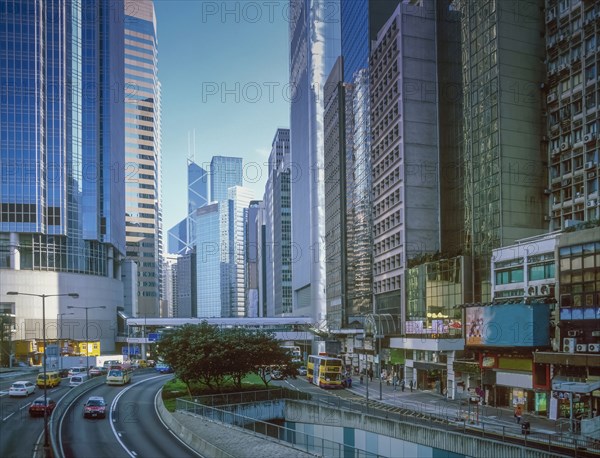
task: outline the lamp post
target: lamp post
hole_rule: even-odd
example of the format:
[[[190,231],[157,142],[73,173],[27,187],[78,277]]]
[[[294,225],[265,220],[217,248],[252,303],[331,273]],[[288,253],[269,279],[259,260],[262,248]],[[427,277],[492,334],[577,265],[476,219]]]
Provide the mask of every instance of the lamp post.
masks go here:
[[[62,355],[60,349],[60,339],[62,339],[62,317],[65,315],[72,315],[75,313],[71,312],[64,312],[58,314],[59,324],[59,335],[57,340],[58,342],[59,350],[58,355],[59,353],[59,369],[62,369]]]
[[[79,298],[79,293],[49,294],[40,294],[26,293],[15,291],[8,291],[6,295],[18,295],[38,297],[42,298],[42,337],[44,349],[43,362],[44,386],[44,445],[45,455],[49,456],[48,414],[47,409],[47,372],[46,368],[47,362],[46,329],[45,322],[45,299],[48,297],[53,297],[68,296],[74,298]]]
[[[106,309],[106,306],[68,306],[68,309],[85,309],[85,319],[86,341],[86,372],[89,378],[89,347],[88,324],[88,309]]]

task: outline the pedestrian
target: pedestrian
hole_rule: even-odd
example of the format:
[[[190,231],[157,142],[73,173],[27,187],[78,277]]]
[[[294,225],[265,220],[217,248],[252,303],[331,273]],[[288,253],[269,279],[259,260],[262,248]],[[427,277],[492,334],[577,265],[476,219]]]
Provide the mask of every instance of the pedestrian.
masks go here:
[[[374,370],[370,369],[368,371],[369,382],[370,380],[372,383],[373,377],[373,371]]]
[[[398,376],[397,372],[394,372],[393,377],[393,390],[396,391],[397,391],[398,381]]]
[[[360,384],[363,384],[363,377],[364,377],[362,373],[360,375],[359,381],[360,379]]]
[[[413,387],[414,387],[412,378],[409,383],[410,391],[413,392]]]
[[[350,374],[348,374],[347,380],[346,384],[347,382],[347,387],[350,388],[352,387],[352,378]]]
[[[516,407],[514,414],[514,416],[516,419],[517,424],[520,424],[522,417],[522,408],[520,404]]]
[[[405,381],[406,380],[402,379],[401,384],[401,391],[404,392],[405,390]]]

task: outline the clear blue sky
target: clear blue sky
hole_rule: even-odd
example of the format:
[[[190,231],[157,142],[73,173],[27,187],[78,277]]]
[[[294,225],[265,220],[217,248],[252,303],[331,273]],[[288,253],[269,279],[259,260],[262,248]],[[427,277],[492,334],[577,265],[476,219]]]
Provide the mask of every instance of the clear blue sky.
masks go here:
[[[244,158],[248,180],[244,184],[254,190],[256,199],[262,199],[266,177],[265,165],[276,128],[289,126],[289,89],[288,0],[265,2],[261,1],[155,0],[158,34],[159,56],[159,76],[162,86],[162,127],[163,227],[165,232],[186,216],[186,163],[189,139],[195,129],[195,161],[200,164],[208,164],[213,155],[235,156]]]

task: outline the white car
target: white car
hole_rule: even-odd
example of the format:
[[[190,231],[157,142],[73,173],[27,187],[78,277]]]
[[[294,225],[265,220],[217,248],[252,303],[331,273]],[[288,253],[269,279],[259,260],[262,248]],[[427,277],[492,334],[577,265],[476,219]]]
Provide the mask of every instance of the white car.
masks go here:
[[[27,396],[35,392],[35,386],[32,382],[26,381],[17,381],[12,384],[9,389],[9,396]]]

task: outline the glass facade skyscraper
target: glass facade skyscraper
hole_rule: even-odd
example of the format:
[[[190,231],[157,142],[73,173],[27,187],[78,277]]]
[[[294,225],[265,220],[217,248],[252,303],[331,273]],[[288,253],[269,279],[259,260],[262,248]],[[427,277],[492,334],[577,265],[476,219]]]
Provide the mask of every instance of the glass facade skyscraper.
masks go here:
[[[124,121],[124,22],[122,2],[75,2],[55,0],[33,0],[28,2],[4,1],[0,3],[0,138],[0,282],[5,290],[49,294],[78,292],[87,306],[100,302],[108,308],[95,314],[100,326],[106,326],[106,337],[114,334],[109,331],[117,305],[123,304],[123,289],[120,280],[120,261],[125,252]],[[41,318],[40,304],[33,297],[16,297],[17,328],[27,320]],[[47,315],[54,316],[66,307],[63,297],[48,302]],[[102,341],[103,349],[114,349],[114,339]]]
[[[242,158],[219,156],[213,156],[210,165],[210,200],[218,202],[228,199],[228,188],[235,186],[243,186],[243,164]]]
[[[162,228],[160,189],[161,164],[160,145],[160,88],[157,69],[157,33],[153,2],[149,0],[139,0],[134,3],[125,2],[125,139],[126,165],[125,169],[126,195],[127,257],[138,262],[138,295],[136,307],[132,312],[135,316],[159,317],[160,286],[161,282]]]
[[[292,234],[294,246],[301,252],[293,264],[293,314],[312,316],[322,327],[326,319],[326,300],[325,296],[326,280],[325,255],[324,174],[323,90],[327,76],[340,53],[339,1],[324,2],[316,0],[291,0],[290,5],[290,84],[292,89],[290,118],[291,138],[291,168],[299,179],[292,179]]]

